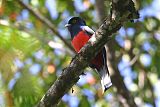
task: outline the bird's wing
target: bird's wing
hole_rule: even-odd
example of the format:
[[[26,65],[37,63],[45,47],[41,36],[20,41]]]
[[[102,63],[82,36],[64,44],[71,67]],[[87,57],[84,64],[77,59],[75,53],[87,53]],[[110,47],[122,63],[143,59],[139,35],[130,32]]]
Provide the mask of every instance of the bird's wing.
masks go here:
[[[88,34],[92,36],[95,32],[89,27],[87,26],[81,26],[81,28],[82,30],[87,32]]]

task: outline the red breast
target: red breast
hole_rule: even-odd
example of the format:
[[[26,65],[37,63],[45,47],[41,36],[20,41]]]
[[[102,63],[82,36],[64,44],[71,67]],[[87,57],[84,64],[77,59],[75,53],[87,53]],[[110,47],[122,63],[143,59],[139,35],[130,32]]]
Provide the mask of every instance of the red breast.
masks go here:
[[[77,53],[78,52],[79,52],[82,47],[87,43],[90,38],[91,37],[87,35],[84,31],[81,31],[73,38],[72,43],[73,46]],[[98,54],[97,55],[97,56],[90,62],[98,68],[101,68],[103,66],[103,62],[102,51]]]
[[[72,43],[73,46],[77,53],[78,52],[79,52],[82,47],[87,43],[90,38],[84,31],[81,31],[73,38]]]

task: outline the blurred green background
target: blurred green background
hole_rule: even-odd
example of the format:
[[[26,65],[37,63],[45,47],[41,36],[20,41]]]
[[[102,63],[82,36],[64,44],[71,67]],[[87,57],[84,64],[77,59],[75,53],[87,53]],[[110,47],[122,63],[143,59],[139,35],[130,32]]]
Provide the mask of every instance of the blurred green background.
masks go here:
[[[0,107],[30,107],[35,106],[61,73],[63,68],[67,67],[74,54],[54,32],[27,9],[16,0],[0,0]],[[124,25],[115,35],[111,41],[115,43],[110,47],[114,50],[117,61],[111,63],[117,66],[127,88],[133,97],[138,107],[160,107],[160,29],[160,0],[134,0],[136,9],[139,10],[140,18],[133,23],[129,22]],[[64,26],[72,16],[79,16],[85,19],[88,25],[94,30],[98,28],[104,18],[109,14],[111,0],[22,0],[24,3],[29,5],[37,14],[41,14],[50,21],[58,32],[57,33],[63,37],[66,42],[70,44],[70,36],[67,30]],[[81,76],[81,78],[73,88],[74,92],[73,93],[69,92],[63,96],[62,100],[59,105],[59,107],[123,107],[122,103],[119,98],[117,90],[114,86],[103,95],[101,93],[101,88],[98,75],[90,68],[86,68],[86,76]],[[98,8],[102,7],[103,12]]]

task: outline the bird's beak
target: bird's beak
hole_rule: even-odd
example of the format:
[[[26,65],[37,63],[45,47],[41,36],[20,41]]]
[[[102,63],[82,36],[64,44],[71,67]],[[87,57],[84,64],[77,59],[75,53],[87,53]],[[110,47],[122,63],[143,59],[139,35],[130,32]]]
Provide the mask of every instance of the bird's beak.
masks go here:
[[[66,24],[65,27],[67,27],[71,26],[71,24]]]

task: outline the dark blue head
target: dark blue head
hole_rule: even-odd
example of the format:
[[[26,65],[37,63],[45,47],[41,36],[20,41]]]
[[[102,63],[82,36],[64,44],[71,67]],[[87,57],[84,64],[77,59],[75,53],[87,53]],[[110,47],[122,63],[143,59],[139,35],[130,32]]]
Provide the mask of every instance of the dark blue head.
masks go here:
[[[68,29],[71,35],[72,40],[73,38],[73,37],[77,35],[79,31],[83,30],[81,28],[81,26],[85,26],[86,24],[86,23],[82,18],[78,17],[73,17],[67,22],[69,23],[65,25]]]

